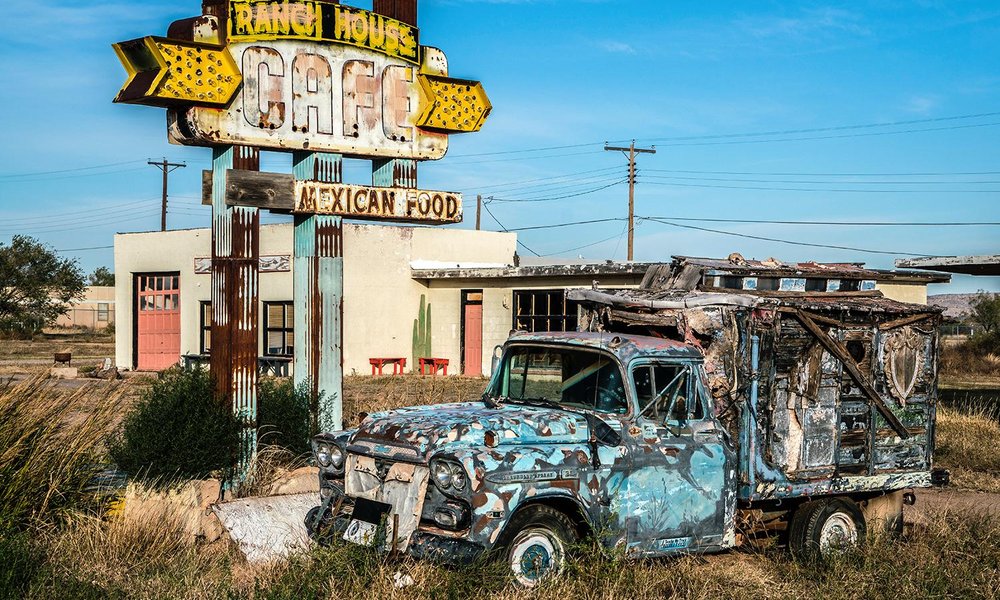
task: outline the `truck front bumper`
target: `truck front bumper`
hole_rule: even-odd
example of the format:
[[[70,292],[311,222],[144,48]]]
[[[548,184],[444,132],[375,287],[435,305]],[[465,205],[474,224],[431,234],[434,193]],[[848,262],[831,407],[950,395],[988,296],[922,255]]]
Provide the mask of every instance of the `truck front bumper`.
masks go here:
[[[466,565],[474,562],[486,555],[486,548],[481,544],[471,540],[418,527],[411,535],[406,552],[415,559],[450,565]],[[330,545],[333,541],[342,539],[351,521],[354,506],[349,497],[335,493],[328,497],[319,505],[310,510],[305,519],[305,525],[310,538],[324,546]],[[384,544],[379,551],[388,552]],[[335,507],[339,507],[337,514],[333,514]],[[342,496],[344,501],[338,501]]]

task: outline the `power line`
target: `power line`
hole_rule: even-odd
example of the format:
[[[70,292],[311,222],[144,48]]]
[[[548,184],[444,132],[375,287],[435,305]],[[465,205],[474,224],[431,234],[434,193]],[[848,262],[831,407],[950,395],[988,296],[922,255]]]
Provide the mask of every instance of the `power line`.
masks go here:
[[[673,222],[661,219],[648,217],[644,220],[651,221],[670,226],[736,237],[800,246],[824,248],[885,255],[926,256],[937,257],[926,253],[917,253],[897,251],[888,251],[868,249],[855,247],[805,242],[781,239],[707,228]]]
[[[647,182],[647,185],[704,188],[774,191],[822,192],[839,193],[1000,193],[1000,189],[988,190],[972,190],[950,189],[926,190],[900,189],[851,189],[829,188],[798,188],[763,186],[735,186],[715,184],[701,184],[659,181]]]
[[[549,180],[563,179],[580,175],[594,174],[616,170],[620,167],[609,167],[601,169],[596,169],[566,174],[549,176],[532,179],[481,186],[476,189],[492,189],[500,187],[504,187]]]
[[[736,140],[682,143],[659,143],[658,145],[667,147],[690,146],[729,145],[797,141],[805,141],[835,139],[895,135],[910,133],[930,132],[965,129],[994,126],[1000,125],[999,121],[979,124],[958,125],[943,127],[910,129],[893,131],[858,133],[835,135],[788,138],[778,138],[754,140]]]
[[[927,181],[864,181],[854,182],[846,181],[778,179],[740,179],[712,177],[666,176],[651,175],[647,177],[657,180],[715,181],[722,182],[747,183],[782,183],[818,185],[822,184],[845,185],[943,185],[947,184],[974,185],[995,185],[1000,184],[1000,180],[983,180],[963,181],[949,180]]]
[[[532,226],[508,229],[507,231],[514,232],[536,230],[559,228],[565,227],[599,223],[622,221],[628,220],[624,217],[620,217],[618,218],[610,218],[571,222],[546,225]]]
[[[77,211],[60,211],[56,217],[49,215],[11,219],[5,219],[2,225],[29,225],[38,221],[42,221],[46,224],[57,223],[62,221],[74,223],[79,221],[79,217],[73,215],[94,216],[100,215],[102,218],[119,213],[132,212],[133,208],[126,208],[147,204],[155,199],[152,198],[147,200],[130,201],[125,203],[119,204],[106,205]]]
[[[513,198],[502,198],[490,197],[490,202],[512,203],[521,202],[546,202],[576,197],[582,196],[606,189],[627,182],[623,179],[606,185],[576,193],[559,196],[549,197],[525,198],[521,199]]]
[[[590,247],[616,239],[620,239],[628,230],[627,225],[623,233],[617,233],[610,237],[587,244],[564,250],[563,250],[546,255],[547,256],[551,256],[559,254],[564,254],[569,252],[573,252]]]
[[[491,217],[497,224],[502,229],[506,232],[509,232],[506,228],[497,218],[492,212],[489,208],[487,203],[484,203],[483,206]],[[530,248],[521,241],[522,240],[517,239],[517,244],[536,256],[542,256]]]
[[[112,167],[142,162],[144,161],[140,160],[134,160],[90,166],[56,170],[19,173],[14,173],[0,174],[0,178],[19,177],[54,174],[75,172]]]
[[[92,250],[113,249],[114,247],[112,244],[107,246],[103,246],[80,248],[60,249],[56,249],[55,252],[65,253],[69,252],[88,251]]]
[[[749,137],[758,137],[776,135],[789,135],[875,128],[892,127],[919,124],[1000,116],[1000,111],[939,117],[896,121],[846,125],[815,128],[775,130],[762,132],[718,134],[678,137],[656,138],[646,138],[647,141],[681,141]]]
[[[647,172],[691,174],[722,175],[753,176],[829,176],[833,177],[906,176],[934,177],[939,176],[965,176],[1000,175],[1000,171],[952,172],[905,172],[883,173],[815,173],[789,172],[747,172],[725,171],[677,170],[653,169],[643,169]]]
[[[590,188],[593,186],[608,183],[613,184],[624,181],[619,173],[610,177],[602,177],[594,179],[590,178],[582,179],[577,183],[563,182],[553,187],[541,188],[521,191],[517,191],[513,194],[507,194],[515,190],[508,190],[500,192],[504,196],[504,200],[511,201],[531,201],[536,198],[546,199],[558,195],[572,194],[578,191],[582,191],[581,188]],[[493,192],[495,196],[499,192]]]
[[[38,177],[32,178],[13,178],[0,181],[0,184],[17,184],[68,179],[76,179],[86,177],[93,177],[131,172],[136,171],[144,170],[143,166],[133,168],[91,173],[79,173],[63,175]]]
[[[906,227],[941,226],[1000,226],[1000,222],[898,222],[876,221],[822,221],[800,220],[764,220],[742,219],[707,218],[674,217],[666,216],[656,216],[652,217],[642,217],[650,219],[663,219],[675,221],[712,222],[747,224],[805,225],[840,226]]]

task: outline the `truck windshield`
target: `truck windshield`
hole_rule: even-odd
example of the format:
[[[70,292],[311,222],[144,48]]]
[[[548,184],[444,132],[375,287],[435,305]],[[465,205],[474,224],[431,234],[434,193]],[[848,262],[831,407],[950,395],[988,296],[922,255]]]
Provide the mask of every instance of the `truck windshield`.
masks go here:
[[[508,351],[500,368],[500,375],[488,391],[490,396],[514,403],[535,404],[588,409],[606,413],[627,414],[628,406],[621,371],[616,363],[609,357],[599,352],[589,350],[530,347],[515,347]]]

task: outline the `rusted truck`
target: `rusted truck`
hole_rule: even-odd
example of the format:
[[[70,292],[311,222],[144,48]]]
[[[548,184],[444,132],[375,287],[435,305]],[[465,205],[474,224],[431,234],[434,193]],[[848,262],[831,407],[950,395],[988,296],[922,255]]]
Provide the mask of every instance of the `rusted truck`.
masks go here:
[[[570,297],[580,303],[580,332],[512,334],[481,398],[473,402],[403,408],[366,416],[355,429],[317,436],[313,443],[321,484],[321,502],[305,519],[312,537],[323,542],[337,537],[423,558],[465,563],[488,553],[506,562],[518,581],[529,586],[560,569],[573,543],[595,535],[603,546],[637,557],[726,550],[756,535],[779,534],[795,554],[825,556],[836,549],[862,542],[871,530],[899,531],[903,504],[913,488],[931,485],[935,419],[938,309],[892,301],[873,291],[769,294],[689,289],[641,289],[624,292],[574,291]]]

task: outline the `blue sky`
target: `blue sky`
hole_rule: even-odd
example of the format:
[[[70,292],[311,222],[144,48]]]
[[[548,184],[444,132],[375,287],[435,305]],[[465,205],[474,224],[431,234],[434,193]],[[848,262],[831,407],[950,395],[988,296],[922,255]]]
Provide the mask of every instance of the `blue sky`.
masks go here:
[[[748,257],[794,260],[861,261],[885,269],[905,253],[939,255],[998,253],[998,227],[848,227],[676,221],[680,218],[848,221],[1000,222],[1000,6],[995,2],[932,1],[827,3],[626,1],[421,0],[421,42],[445,50],[453,76],[482,79],[495,109],[481,133],[453,136],[447,158],[420,166],[420,186],[466,193],[466,227],[473,227],[475,193],[494,197],[488,208],[508,228],[625,217],[627,206],[626,160],[602,149],[605,141],[656,147],[657,154],[640,156],[636,214],[672,218],[674,225],[640,219],[636,234],[636,260],[668,260],[671,254],[725,256],[736,250]],[[201,170],[209,167],[210,151],[167,144],[163,109],[110,103],[126,77],[109,44],[145,35],[164,35],[170,21],[199,13],[199,1],[89,2],[78,0],[8,0],[0,61],[0,103],[5,107],[0,148],[0,243],[19,233],[35,236],[61,250],[110,246],[113,232],[158,229],[160,175],[145,159],[164,157],[189,164],[171,175],[170,228],[208,226],[209,209],[199,206]],[[523,254],[623,259],[625,222],[619,221],[522,232]],[[956,277],[953,285],[932,287],[932,293],[1000,290],[1000,278]],[[785,244],[681,227],[676,224],[760,237],[889,252],[885,254]],[[69,251],[88,270],[113,263],[111,249]],[[367,162],[347,161],[346,180],[363,183],[370,175]],[[271,171],[289,171],[289,156],[267,153],[262,167]],[[830,130],[837,127],[902,122],[910,124]],[[484,213],[484,228],[500,228]]]

